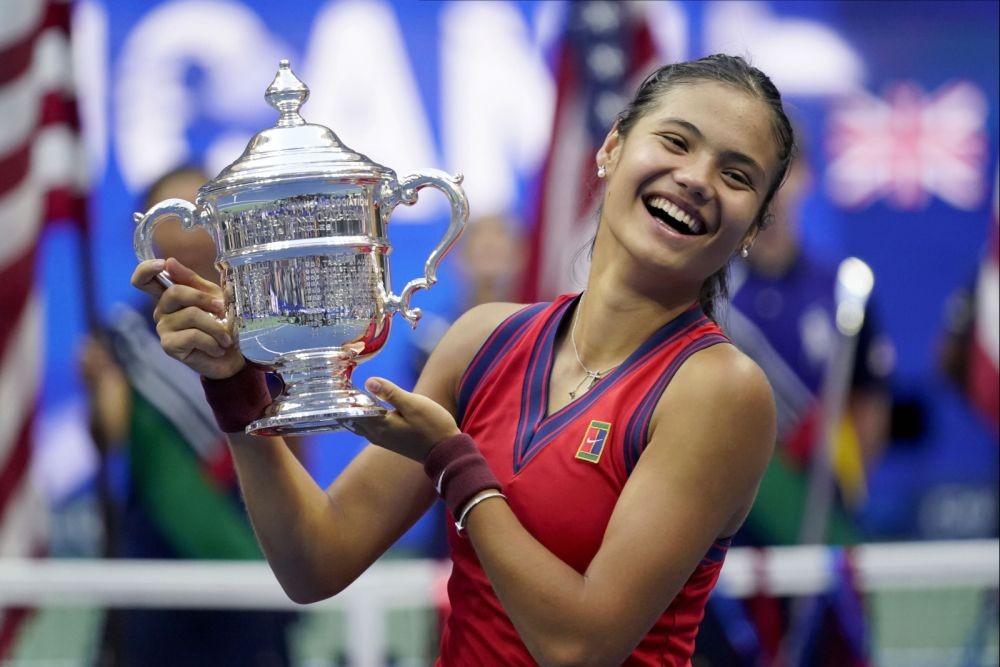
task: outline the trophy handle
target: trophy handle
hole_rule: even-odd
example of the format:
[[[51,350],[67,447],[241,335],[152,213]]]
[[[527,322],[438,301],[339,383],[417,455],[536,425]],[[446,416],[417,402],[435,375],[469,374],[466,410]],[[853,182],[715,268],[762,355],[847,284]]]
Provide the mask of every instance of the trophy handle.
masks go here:
[[[171,198],[162,201],[152,206],[145,214],[137,212],[132,215],[137,225],[134,235],[134,248],[137,258],[141,261],[157,259],[153,248],[153,231],[156,224],[162,219],[169,216],[175,216],[180,218],[183,230],[190,231],[197,227],[203,227],[211,233],[211,229],[205,222],[206,211],[198,209],[195,205],[183,199]],[[170,287],[173,283],[164,270],[157,275],[157,280],[163,287]]]
[[[463,175],[459,174],[452,176],[445,172],[433,169],[428,169],[407,176],[400,180],[398,188],[394,194],[392,206],[402,203],[410,206],[417,201],[418,191],[426,187],[433,187],[444,193],[449,199],[451,210],[451,217],[449,225],[443,237],[426,260],[424,270],[424,277],[409,281],[398,296],[390,293],[386,298],[386,305],[390,313],[398,311],[414,328],[422,313],[419,308],[410,309],[410,299],[417,290],[428,288],[437,282],[436,274],[437,268],[444,256],[452,248],[464,229],[468,219],[469,212],[467,198],[461,186]]]

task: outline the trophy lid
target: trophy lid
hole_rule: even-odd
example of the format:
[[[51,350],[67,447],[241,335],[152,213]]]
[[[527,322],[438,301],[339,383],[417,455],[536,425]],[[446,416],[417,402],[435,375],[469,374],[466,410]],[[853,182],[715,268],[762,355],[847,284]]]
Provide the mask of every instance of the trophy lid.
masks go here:
[[[274,127],[263,130],[253,137],[242,155],[202,188],[207,192],[272,182],[320,177],[336,180],[378,180],[386,177],[395,178],[395,172],[346,147],[328,127],[307,123],[299,113],[299,109],[309,96],[309,88],[292,72],[288,60],[281,60],[275,77],[265,92],[265,100],[281,114]]]

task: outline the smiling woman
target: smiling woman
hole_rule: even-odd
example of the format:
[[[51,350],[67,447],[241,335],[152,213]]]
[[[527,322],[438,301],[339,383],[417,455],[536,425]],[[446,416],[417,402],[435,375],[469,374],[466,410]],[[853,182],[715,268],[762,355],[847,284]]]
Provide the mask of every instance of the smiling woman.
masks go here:
[[[787,174],[794,152],[794,137],[791,125],[783,109],[780,94],[768,78],[739,58],[717,55],[690,62],[668,65],[656,71],[644,81],[631,104],[620,114],[613,135],[625,138],[646,117],[659,111],[659,124],[655,129],[674,153],[687,154],[698,148],[713,150],[719,177],[727,187],[748,189],[761,196],[746,242],[741,246],[741,253],[748,252],[753,238],[768,222],[768,207]],[[719,126],[717,137],[727,142],[721,146],[706,145],[705,134],[691,118],[662,115],[664,98],[672,91],[683,91],[682,96],[690,98],[691,86],[701,87],[702,108],[694,111],[696,117]],[[723,265],[701,285],[699,301],[704,311],[712,317],[714,300],[727,296],[726,271]],[[674,202],[675,206],[697,218],[696,206],[685,206],[685,202]],[[706,92],[704,87],[720,86],[714,94]],[[769,164],[773,166],[770,172],[764,166]],[[721,116],[728,110],[732,116]]]
[[[792,134],[778,94],[766,76],[737,57],[714,56],[662,68],[646,81],[595,154],[595,166],[606,183],[587,290],[546,304],[486,303],[457,320],[432,354],[412,394],[381,378],[368,380],[367,388],[396,408],[384,418],[356,421],[353,427],[372,442],[326,490],[319,488],[279,439],[228,436],[248,508],[271,567],[291,598],[304,603],[335,595],[368,568],[440,495],[456,523],[448,530],[453,562],[449,591],[451,610],[442,638],[440,665],[689,665],[697,630],[731,538],[748,514],[774,443],[775,419],[771,390],[761,370],[731,344],[710,316],[725,265],[737,250],[752,243],[791,158]],[[203,375],[221,422],[238,431],[263,405],[230,400],[252,396],[262,379],[234,346],[219,346],[215,319],[191,313],[210,309],[222,291],[174,260],[141,263],[132,284],[158,297],[158,330],[166,349]],[[164,267],[177,284],[163,292],[153,278]]]
[[[679,84],[669,89],[626,131],[614,129],[596,156],[609,181],[595,252],[595,261],[602,246],[612,252],[616,243],[600,243],[602,234],[612,234],[633,260],[671,263],[676,272],[668,287],[672,294],[700,289],[707,276],[715,276],[709,282],[722,280],[722,268],[737,245],[749,246],[761,226],[763,210],[780,165],[770,133],[767,106],[753,97],[722,83]],[[668,249],[675,253],[669,260],[660,256]],[[644,237],[653,232],[656,242]],[[640,220],[650,221],[652,225],[639,224]],[[710,312],[712,303],[702,303]]]

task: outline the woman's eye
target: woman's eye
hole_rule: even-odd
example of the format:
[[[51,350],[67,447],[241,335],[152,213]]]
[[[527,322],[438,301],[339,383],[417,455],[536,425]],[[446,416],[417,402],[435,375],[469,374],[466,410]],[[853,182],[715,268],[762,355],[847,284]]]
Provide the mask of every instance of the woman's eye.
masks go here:
[[[743,186],[752,187],[752,182],[746,175],[741,172],[735,171],[728,171],[723,173],[725,173],[726,177],[734,181]]]
[[[687,144],[683,139],[674,135],[663,135],[663,137],[667,142],[673,146],[682,150],[686,150]]]

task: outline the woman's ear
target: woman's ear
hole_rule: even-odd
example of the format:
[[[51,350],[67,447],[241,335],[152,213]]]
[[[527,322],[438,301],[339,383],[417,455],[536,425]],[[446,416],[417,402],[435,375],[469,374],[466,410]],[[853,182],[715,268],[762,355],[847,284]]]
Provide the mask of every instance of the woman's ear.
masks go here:
[[[612,171],[614,165],[617,160],[617,156],[621,146],[621,139],[616,122],[609,132],[596,154],[595,161],[597,167],[604,167],[607,172]]]
[[[752,247],[758,235],[764,226],[764,217],[771,215],[768,213],[766,214],[762,214],[762,218],[760,222],[755,222],[745,234],[740,244],[741,248],[745,247],[748,248]]]

